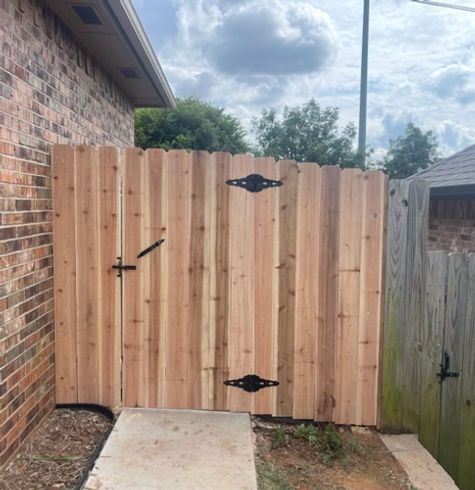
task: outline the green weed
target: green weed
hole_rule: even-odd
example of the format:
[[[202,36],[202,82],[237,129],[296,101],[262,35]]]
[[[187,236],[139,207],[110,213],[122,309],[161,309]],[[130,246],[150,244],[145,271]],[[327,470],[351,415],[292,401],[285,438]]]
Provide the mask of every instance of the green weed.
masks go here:
[[[280,427],[275,428],[272,433],[271,444],[271,449],[276,449],[281,447],[285,445],[286,443],[286,436],[284,430]]]
[[[292,490],[292,487],[286,476],[285,472],[272,463],[268,462],[259,462],[256,467],[257,471],[258,486],[259,490]]]
[[[310,446],[315,449],[316,453],[324,464],[328,465],[334,460],[341,456],[343,452],[343,441],[339,432],[333,424],[327,424],[322,428],[310,424],[308,425],[302,424],[295,428],[293,435],[295,438],[302,439]]]

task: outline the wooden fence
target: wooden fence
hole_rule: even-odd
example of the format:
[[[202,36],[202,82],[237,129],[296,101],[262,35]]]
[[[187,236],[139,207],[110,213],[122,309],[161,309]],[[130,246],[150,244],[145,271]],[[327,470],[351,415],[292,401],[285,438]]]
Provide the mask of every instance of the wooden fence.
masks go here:
[[[422,181],[391,181],[389,187],[388,236],[386,278],[386,302],[384,344],[382,427],[384,431],[418,433],[420,441],[437,459],[463,490],[473,490],[475,486],[475,468],[473,461],[475,444],[475,255],[440,252],[426,252],[429,193],[428,184]],[[448,373],[456,373],[440,379],[444,365]]]
[[[98,403],[110,405],[234,410],[354,424],[378,425],[379,381],[386,181],[384,173],[284,161],[220,153],[127,149],[57,146],[53,150],[53,182],[57,401]],[[251,394],[223,383],[251,373],[280,384]],[[237,179],[258,173],[281,184],[254,193],[235,185]],[[136,270],[123,270],[121,280],[116,275],[117,256]],[[163,238],[163,243],[141,257],[137,256]]]

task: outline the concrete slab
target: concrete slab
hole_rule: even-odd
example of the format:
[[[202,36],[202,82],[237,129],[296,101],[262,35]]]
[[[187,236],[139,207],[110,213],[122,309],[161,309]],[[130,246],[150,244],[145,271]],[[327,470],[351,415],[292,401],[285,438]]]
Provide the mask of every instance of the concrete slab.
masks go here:
[[[89,490],[136,490],[156,489],[257,490],[257,485],[250,419],[249,414],[184,410],[140,409],[124,409],[121,414],[92,471],[90,477],[83,488]]]
[[[416,435],[410,434],[394,435],[380,434],[381,439],[388,449],[395,457],[406,472],[413,486],[419,490],[457,490],[458,488],[452,479],[430,454],[419,442]]]

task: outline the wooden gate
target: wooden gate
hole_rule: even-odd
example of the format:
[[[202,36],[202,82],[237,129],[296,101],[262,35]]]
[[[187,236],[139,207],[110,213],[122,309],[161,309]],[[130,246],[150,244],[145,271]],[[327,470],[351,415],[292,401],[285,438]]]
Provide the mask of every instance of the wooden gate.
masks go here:
[[[454,479],[461,490],[475,489],[475,468],[473,461],[475,446],[475,310],[473,301],[475,297],[475,254],[427,252],[429,187],[426,181],[391,181],[389,188],[388,237],[386,279],[386,302],[384,348],[382,427],[387,432],[404,432],[417,433],[421,442]]]
[[[221,153],[127,149],[57,146],[53,150],[53,177],[57,402],[86,402],[128,406],[218,409],[369,425],[378,424],[378,390],[380,343],[382,266],[386,180],[381,172],[302,164],[286,161],[275,163],[273,159]],[[280,384],[251,393],[223,382],[254,374]],[[269,179],[259,193],[242,188],[238,179],[258,186],[253,173]],[[117,279],[118,256],[122,264],[136,269],[121,270],[122,277]]]

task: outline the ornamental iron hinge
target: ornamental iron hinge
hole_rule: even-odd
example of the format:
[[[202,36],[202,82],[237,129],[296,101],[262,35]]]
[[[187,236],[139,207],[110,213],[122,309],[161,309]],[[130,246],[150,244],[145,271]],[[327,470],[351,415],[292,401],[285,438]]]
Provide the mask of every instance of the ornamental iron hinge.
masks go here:
[[[447,351],[448,350],[445,350],[443,356],[443,361],[440,365],[441,370],[437,375],[440,379],[440,383],[449,377],[459,377],[461,373],[457,372],[453,372],[449,370],[450,368],[450,357]]]
[[[136,270],[136,266],[134,265],[127,265],[123,264],[123,260],[122,257],[117,257],[117,259],[118,263],[113,265],[112,268],[118,270],[117,277],[122,277],[122,271],[125,270]]]
[[[240,388],[247,392],[251,393],[256,392],[263,388],[276,386],[280,385],[278,381],[268,380],[264,379],[257,375],[253,374],[248,374],[241,378],[232,380],[228,380],[224,381],[224,385],[231,386]]]
[[[284,182],[268,179],[259,174],[251,174],[246,177],[237,179],[230,179],[226,181],[227,185],[240,187],[245,189],[250,192],[256,193],[269,188],[282,186]]]

